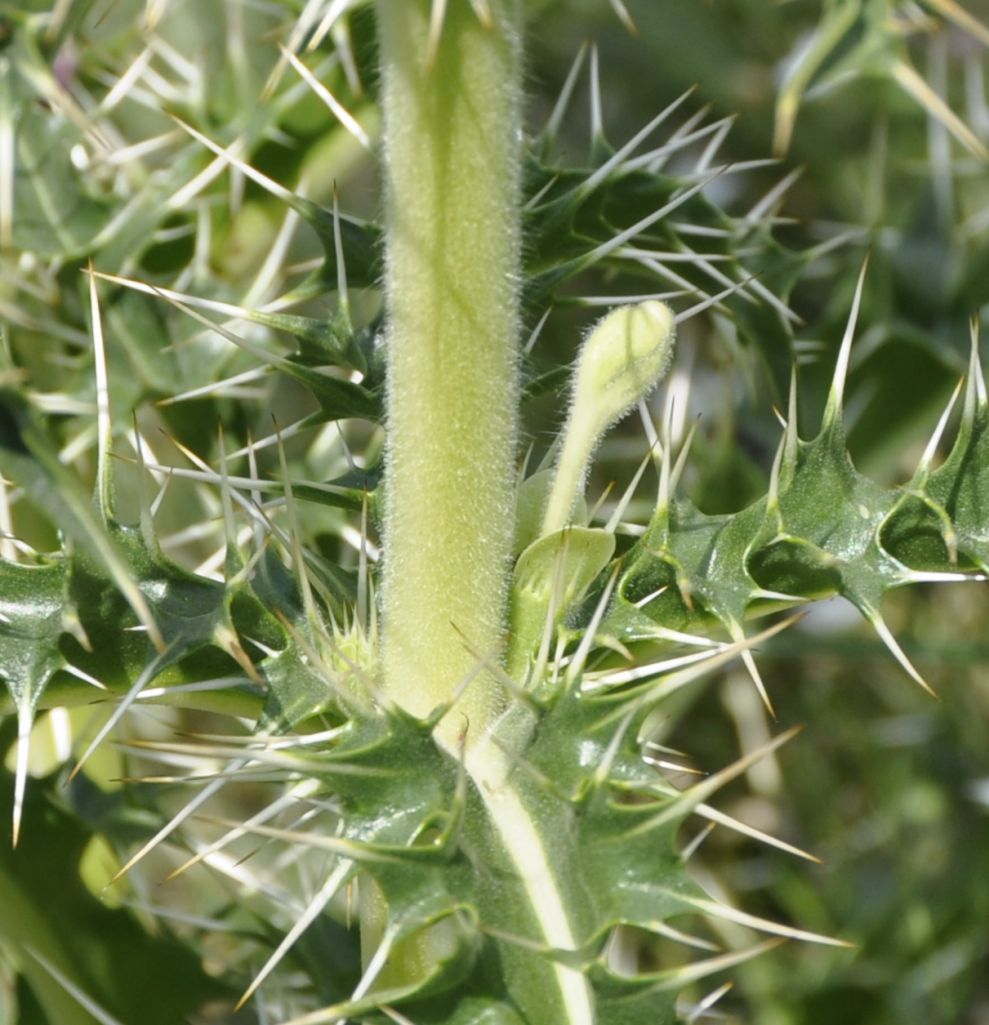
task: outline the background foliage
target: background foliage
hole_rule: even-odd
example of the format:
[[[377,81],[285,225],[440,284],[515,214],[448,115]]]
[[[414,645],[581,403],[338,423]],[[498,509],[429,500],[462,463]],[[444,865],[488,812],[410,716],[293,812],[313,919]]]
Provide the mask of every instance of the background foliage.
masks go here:
[[[176,563],[155,612],[194,589],[199,606],[168,680],[197,685],[235,671],[237,651],[214,643],[227,622],[276,647],[280,629],[246,599],[229,603],[176,567],[237,574],[213,559],[227,529],[215,491],[194,478],[173,439],[216,468],[221,444],[236,475],[240,447],[281,427],[287,471],[273,443],[255,457],[276,504],[287,472],[298,498],[297,515],[328,605],[358,587],[362,486],[376,477],[381,360],[373,343],[379,297],[374,174],[361,143],[279,56],[304,5],[34,2],[0,9],[0,147],[16,145],[17,173],[0,205],[3,422],[10,437],[35,423],[53,460],[33,488],[8,485],[4,529],[43,553],[56,547],[51,481],[86,499],[98,472],[88,267],[235,307],[274,302],[236,346],[158,295],[101,283],[120,520],[138,522],[140,485],[153,493],[163,552]],[[989,114],[984,77],[986,34],[946,2],[628,3],[637,37],[597,0],[533,4],[529,68],[533,134],[540,130],[585,39],[596,41],[603,136],[588,133],[597,106],[583,79],[553,146],[553,160],[581,166],[627,138],[693,85],[676,125],[709,103],[708,122],[736,115],[718,158],[742,163],[780,152],[780,162],[722,176],[707,193],[734,216],[743,215],[800,167],[784,197],[769,204],[777,250],[756,279],[790,295],[806,434],[819,419],[862,258],[872,254],[846,398],[850,446],[858,467],[890,484],[907,480],[968,359],[969,320],[989,303]],[[748,774],[723,809],[815,852],[825,863],[812,868],[717,829],[697,851],[697,871],[752,910],[855,941],[857,953],[790,944],[731,972],[737,986],[717,1007],[724,1019],[765,1023],[902,1022],[980,1025],[989,1020],[989,898],[982,883],[989,868],[989,684],[985,589],[959,585],[895,593],[884,610],[906,650],[943,699],[936,703],[912,686],[873,634],[830,602],[759,655],[781,729],[804,722],[802,737]],[[88,990],[123,1021],[255,1021],[229,1007],[283,927],[263,893],[233,901],[237,866],[213,864],[208,877],[155,886],[175,862],[162,859],[96,897],[128,852],[188,799],[179,782],[120,788],[117,778],[172,771],[129,751],[102,747],[66,787],[66,727],[80,756],[108,713],[100,706],[40,718],[18,862],[1,836],[0,881],[42,909],[38,929],[60,929],[85,951]],[[732,298],[730,311],[686,324],[671,385],[679,434],[701,417],[682,488],[706,512],[736,511],[765,491],[789,379],[790,341],[761,307]],[[561,413],[550,370],[572,354],[588,312],[578,296],[634,290],[636,273],[618,260],[560,283],[539,281],[542,252],[529,246],[531,328],[552,289],[553,310],[532,356],[528,429],[537,459]],[[668,723],[668,740],[704,771],[757,744],[766,724],[748,683],[731,674],[685,696]],[[374,139],[373,31],[368,11],[356,4],[344,38],[353,67],[322,44],[304,60]],[[0,949],[0,1024],[59,1025],[55,984],[13,948],[25,938],[6,934]],[[336,200],[355,217],[342,223],[352,326],[327,317],[338,281],[333,221],[302,202],[290,210],[264,181],[225,166],[172,115],[266,175],[330,210]],[[349,990],[358,959],[341,925],[325,916],[290,955],[301,977],[322,965],[325,1001]],[[144,656],[133,638],[96,636],[92,658],[73,647],[73,662],[120,691]],[[121,726],[131,739],[211,732],[214,721],[140,707]],[[637,423],[607,442],[594,487],[629,480],[645,447]],[[17,658],[60,657],[73,639],[24,637]],[[327,356],[363,372],[362,384],[312,374]],[[259,783],[215,812],[235,819],[263,801]],[[52,572],[34,592],[55,606],[66,587],[93,592]],[[151,481],[134,468],[136,428],[148,463],[176,466]],[[635,216],[603,202],[580,227],[593,236],[604,216]],[[0,740],[14,769],[16,722],[7,718]],[[532,162],[530,187],[556,187],[544,164]],[[151,979],[123,966],[128,953],[157,967]],[[313,321],[276,321],[285,299]],[[3,673],[15,696],[17,667],[9,648]],[[258,694],[243,686],[243,714],[257,712]],[[56,914],[47,898],[53,878],[64,884]],[[687,171],[704,140],[670,165]],[[291,590],[272,560],[270,588]],[[161,903],[170,917],[156,925],[146,909]],[[154,558],[132,534],[135,559]],[[961,13],[988,18],[973,2]],[[83,627],[98,618],[80,605]]]

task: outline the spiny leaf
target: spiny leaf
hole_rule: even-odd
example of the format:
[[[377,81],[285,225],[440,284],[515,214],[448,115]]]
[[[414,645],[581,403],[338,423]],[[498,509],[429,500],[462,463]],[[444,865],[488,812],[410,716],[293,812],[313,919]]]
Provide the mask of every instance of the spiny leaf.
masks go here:
[[[907,671],[922,683],[885,626],[881,614],[882,599],[889,589],[924,580],[966,578],[961,571],[970,566],[985,571],[985,472],[987,421],[985,391],[977,361],[970,369],[966,408],[953,450],[943,465],[932,473],[925,467],[905,489],[886,489],[858,473],[848,456],[840,413],[840,396],[829,403],[821,431],[812,441],[797,441],[792,425],[788,425],[770,496],[733,515],[707,516],[679,496],[658,509],[645,534],[625,557],[614,604],[602,628],[627,641],[649,635],[649,621],[665,628],[688,632],[704,631],[706,622],[717,621],[734,637],[746,617],[774,607],[840,593],[857,606]]]
[[[7,243],[44,257],[78,256],[85,253],[106,222],[111,206],[89,185],[89,176],[72,165],[69,155],[73,145],[85,145],[88,141],[78,125],[65,116],[36,117],[35,106],[65,92],[55,81],[50,67],[38,51],[38,41],[30,38],[28,25],[20,25],[15,31],[13,50],[5,60],[0,91],[0,119],[10,124],[17,144],[9,156],[13,163],[12,225],[6,225]]]
[[[661,146],[650,154],[622,159],[610,149],[598,168],[579,170],[559,166],[542,157],[530,156],[527,187],[531,198],[526,207],[527,304],[540,308],[555,299],[563,284],[592,266],[617,270],[650,288],[657,282],[706,297],[712,291],[743,282],[723,299],[745,336],[763,354],[781,395],[791,359],[790,323],[795,319],[784,303],[806,259],[785,249],[771,239],[769,210],[736,221],[704,196],[704,185],[733,169],[700,167],[696,174],[681,179],[662,173],[667,154]],[[669,154],[686,145],[674,135],[669,144]]]

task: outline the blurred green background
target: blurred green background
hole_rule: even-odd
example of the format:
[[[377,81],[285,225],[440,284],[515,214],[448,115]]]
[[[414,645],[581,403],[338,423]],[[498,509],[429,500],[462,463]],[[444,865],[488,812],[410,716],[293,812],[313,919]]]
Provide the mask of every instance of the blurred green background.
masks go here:
[[[989,110],[986,90],[989,32],[989,4],[877,0],[625,0],[638,32],[631,35],[609,0],[530,0],[527,84],[533,133],[544,124],[577,53],[589,39],[596,48],[604,137],[616,148],[689,88],[695,91],[658,138],[709,104],[708,121],[734,117],[717,160],[756,164],[711,186],[721,206],[742,218],[786,179],[790,185],[773,204],[776,237],[792,253],[811,253],[791,295],[804,436],[816,429],[862,260],[870,262],[848,388],[849,442],[858,467],[889,485],[908,479],[968,359],[971,321],[989,305]],[[758,655],[779,719],[768,723],[748,678],[736,671],[689,691],[666,727],[667,740],[699,771],[715,771],[772,733],[802,722],[804,733],[721,795],[718,807],[819,856],[815,866],[715,828],[690,859],[704,883],[750,911],[852,941],[853,952],[789,943],[731,972],[736,984],[701,1020],[777,1025],[988,1025],[989,1016],[989,600],[984,586],[917,587],[894,595],[883,612],[912,660],[941,697],[935,702],[912,683],[871,631],[838,601],[826,603]],[[235,303],[260,279],[285,217],[285,205],[252,183],[215,183],[197,212],[166,206],[170,195],[208,162],[199,143],[174,139],[131,174],[100,176],[67,162],[78,140],[70,124],[49,135],[43,109],[32,97],[23,125],[39,131],[39,162],[70,198],[58,234],[41,216],[16,242],[34,261],[5,255],[0,300],[7,341],[36,388],[59,397],[63,444],[81,438],[88,414],[66,400],[92,401],[82,266],[90,254],[99,268]],[[96,104],[141,48],[140,17],[160,6],[160,33],[209,85],[204,91],[178,89],[158,111],[134,97],[112,113],[123,139],[173,131],[166,107],[223,144],[242,134],[252,165],[289,187],[304,178],[311,198],[371,217],[379,211],[373,163],[306,88],[261,106],[255,99],[278,56],[272,43],[305,5],[222,2],[0,3],[0,59],[35,69],[71,57],[72,75]],[[652,403],[657,420],[675,390],[680,434],[697,418],[698,431],[682,486],[705,512],[735,511],[763,493],[780,430],[774,410],[784,399],[767,374],[760,345],[741,338],[725,316],[692,320],[682,331],[672,385]],[[125,367],[112,387],[116,415],[128,424],[132,409],[255,365],[250,358],[204,340],[199,326],[146,297],[117,292],[105,313],[125,342],[112,358]],[[284,381],[156,409],[152,421],[209,458],[217,421],[233,440],[270,432],[271,415],[298,408],[301,390]],[[73,793],[76,813],[106,829],[122,848],[158,823],[145,790],[126,797]],[[364,91],[336,64],[323,66],[324,78],[373,135],[373,27],[359,4],[349,34]],[[222,534],[216,501],[190,487],[164,500],[158,523],[175,526],[168,553],[194,566],[201,551],[181,531],[197,518]],[[591,484],[592,497],[614,480],[621,491],[645,451],[641,425],[632,417],[604,446]],[[556,148],[578,167],[595,157],[588,58]],[[591,314],[576,303],[553,311],[534,356],[548,366],[571,355]],[[229,912],[237,929],[211,940],[207,960],[222,975],[251,936],[277,934],[248,908]],[[288,444],[289,468],[298,477],[323,481],[346,471],[343,455],[322,441]],[[0,961],[0,1025],[48,1025],[26,989]],[[35,56],[17,48],[25,18],[55,10],[70,14],[63,40]],[[343,513],[305,506],[302,519],[325,556],[346,560],[335,532]],[[301,280],[320,250],[313,237],[301,231],[288,248],[276,284]],[[531,403],[527,431],[538,455],[562,412],[561,394]],[[346,942],[327,924],[297,955],[303,971]],[[52,534],[25,502],[14,511],[17,531],[42,549]],[[572,293],[636,290],[610,272],[577,283]],[[184,955],[163,946],[157,954],[166,990],[185,968]],[[378,302],[371,286],[353,296],[359,319],[373,324]],[[126,206],[130,219],[118,238],[92,238]],[[378,443],[365,426],[345,426],[354,449]],[[215,1022],[228,1021],[229,988],[217,985]],[[646,477],[636,501],[643,516],[656,485]],[[122,766],[113,763],[90,771],[104,785]],[[91,474],[91,436],[75,457]],[[85,841],[62,822],[67,851]],[[261,457],[262,474],[277,464],[274,448]],[[325,314],[330,303],[317,297],[304,309]],[[196,883],[187,883],[192,904],[205,900]],[[171,344],[179,356],[165,362],[158,350]],[[686,170],[704,142],[682,157]],[[167,68],[180,85],[179,58]]]

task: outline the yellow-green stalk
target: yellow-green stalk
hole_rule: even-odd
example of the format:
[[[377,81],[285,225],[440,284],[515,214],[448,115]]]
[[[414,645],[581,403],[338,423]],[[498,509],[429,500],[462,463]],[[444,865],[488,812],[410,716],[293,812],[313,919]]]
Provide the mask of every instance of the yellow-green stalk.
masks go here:
[[[466,0],[431,6],[428,0],[377,0],[382,54],[387,237],[386,270],[388,390],[383,617],[383,686],[390,698],[421,717],[451,698],[483,659],[497,659],[503,642],[507,580],[514,516],[514,470],[516,442],[519,239],[520,54],[515,0],[492,2],[480,17]],[[500,705],[492,679],[482,672],[473,681],[440,731],[451,743],[463,729],[475,738]]]

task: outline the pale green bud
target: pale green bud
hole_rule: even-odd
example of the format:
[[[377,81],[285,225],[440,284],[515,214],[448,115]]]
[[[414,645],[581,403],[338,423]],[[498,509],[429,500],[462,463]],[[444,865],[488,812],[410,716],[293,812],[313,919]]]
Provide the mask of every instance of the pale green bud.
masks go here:
[[[579,495],[591,456],[603,433],[650,392],[666,373],[674,347],[675,323],[671,308],[658,301],[650,301],[618,307],[601,319],[588,335],[582,347],[576,367],[572,403],[552,491],[548,500],[542,528],[543,535],[558,530],[569,522],[574,504]]]
[[[617,308],[601,319],[588,336],[582,348],[577,366],[571,419],[584,425],[598,434],[624,415],[662,379],[671,359],[675,335],[674,317],[668,305],[655,300]]]

